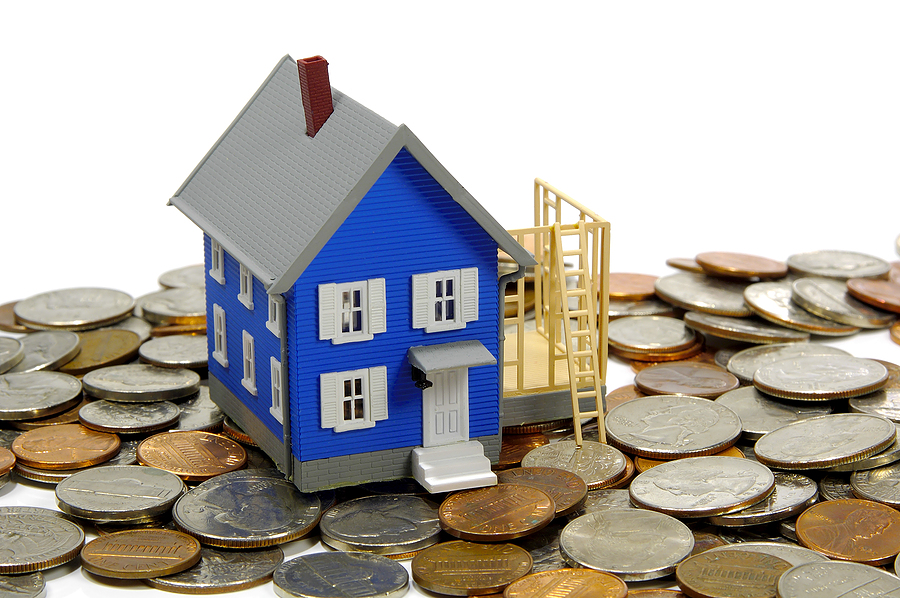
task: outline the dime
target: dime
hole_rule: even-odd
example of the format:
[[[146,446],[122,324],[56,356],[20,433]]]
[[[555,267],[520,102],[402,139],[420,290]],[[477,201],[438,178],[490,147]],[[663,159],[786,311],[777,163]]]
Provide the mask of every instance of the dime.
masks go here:
[[[630,593],[624,581],[612,574],[588,569],[558,569],[560,570],[538,572],[527,575],[509,585],[504,591],[503,598],[533,598],[548,596],[563,598],[571,596],[591,596],[597,598],[623,598]]]
[[[56,486],[57,503],[61,511],[81,519],[112,521],[128,521],[159,516],[170,511],[175,502],[186,490],[184,483],[179,477],[161,470],[135,465],[122,465],[88,469],[71,475]]]
[[[261,550],[239,551],[201,547],[200,560],[193,567],[176,574],[143,580],[150,586],[171,592],[187,594],[204,594],[228,592],[250,588],[271,581],[275,569],[284,561],[284,552],[277,546]]]
[[[159,286],[167,288],[196,287],[205,288],[205,278],[206,274],[203,263],[183,267],[165,272],[159,276],[158,280]]]
[[[694,545],[694,537],[687,526],[673,517],[661,513],[636,509],[598,511],[582,516],[567,524],[560,537],[560,550],[565,559],[574,566],[605,571],[616,575],[626,581],[639,581],[663,577],[673,572],[677,564],[690,555]]]
[[[651,275],[631,273],[609,273],[609,298],[618,300],[639,301],[649,299],[655,296],[654,284],[658,277]]]
[[[193,287],[183,287],[164,290],[141,297],[138,301],[144,318],[154,324],[159,325],[196,324],[206,317],[205,293],[203,288]]]
[[[640,507],[679,517],[704,517],[734,512],[765,499],[774,490],[774,475],[766,466],[751,460],[729,457],[708,456],[681,459],[662,464],[638,475],[632,482],[629,489],[631,500]]]
[[[703,269],[693,258],[669,258],[664,262],[670,267],[684,271],[694,273],[704,273]]]
[[[789,562],[793,566],[813,562],[830,562],[830,559],[824,555],[815,551],[796,545],[779,542],[761,542],[742,542],[736,545],[732,544],[727,544],[721,547],[710,548],[710,551],[731,550],[737,549],[747,551],[765,553],[782,559]]]
[[[827,403],[817,403],[813,404],[781,401],[758,391],[755,387],[750,386],[736,389],[723,394],[714,401],[736,412],[741,421],[743,438],[749,441],[756,441],[767,433],[793,422],[831,413],[833,408]]]
[[[33,330],[16,322],[15,318],[14,309],[17,301],[13,301],[0,306],[0,330],[8,332],[19,333],[27,333]]]
[[[768,433],[758,440],[754,448],[757,459],[769,466],[787,470],[824,469],[863,458],[881,451],[892,444],[896,437],[896,429],[893,423],[880,417],[864,414],[841,413],[814,417],[789,424]]]
[[[873,308],[852,296],[847,289],[851,281],[846,282],[839,280],[816,277],[796,279],[792,285],[792,300],[812,314],[851,326],[863,328],[883,328],[888,327],[897,320],[897,316]],[[869,279],[852,279],[871,283],[878,283],[887,281],[873,281]]]
[[[656,293],[664,300],[684,309],[725,316],[747,317],[752,314],[745,304],[743,292],[747,284],[685,272],[657,279],[655,287]]]
[[[66,410],[81,402],[81,382],[73,376],[63,373],[47,371],[0,374],[0,420],[27,420],[52,415]]]
[[[154,467],[168,471],[187,481],[203,481],[222,474],[240,469],[246,464],[246,452],[239,444],[225,437],[207,432],[197,431],[177,431],[160,433],[146,439],[139,444],[137,452],[138,461],[143,465]]]
[[[337,596],[351,596],[355,598],[398,598],[408,591],[409,575],[403,566],[383,556],[368,553],[324,552],[301,556],[283,563],[274,571],[273,578],[275,594],[282,598],[333,598]]]
[[[120,579],[144,579],[177,573],[191,567],[200,560],[200,544],[195,538],[180,532],[161,529],[140,529],[116,532],[93,540],[85,545],[81,553],[81,562],[84,569],[96,575]]]
[[[411,564],[412,575],[417,584],[427,590],[441,594],[457,596],[478,595],[501,591],[507,586],[530,572],[532,568],[532,559],[528,552],[521,548],[512,544],[478,544],[459,540],[437,544],[424,550],[414,557]]]
[[[795,516],[814,503],[818,497],[818,488],[816,483],[806,476],[797,473],[775,472],[775,489],[766,499],[744,509],[732,513],[715,516],[708,519],[711,524],[726,527],[741,527],[761,524],[784,519]]]
[[[767,364],[759,368],[754,375],[753,382],[755,387],[764,393],[783,398],[814,401],[856,397],[873,392],[883,387],[888,382],[888,372],[886,367],[877,361],[839,355],[815,355],[787,359]]]
[[[126,402],[147,402],[171,400],[186,397],[199,391],[200,383],[200,376],[192,370],[164,368],[142,364],[127,364],[98,369],[86,374],[82,380],[85,393],[97,398]]]
[[[748,384],[752,383],[755,371],[764,365],[785,359],[813,355],[850,355],[845,351],[835,347],[813,343],[787,343],[752,347],[738,352],[728,361],[727,369],[739,378],[743,383]]]
[[[648,299],[639,301],[613,300],[609,300],[608,313],[608,317],[610,321],[623,317],[632,316],[675,316],[675,310],[671,304],[662,301],[658,299]]]
[[[900,514],[895,509],[877,502],[851,499],[822,502],[807,509],[797,518],[797,533],[800,543],[833,559],[852,561],[873,565],[882,565],[893,561],[900,551]]]
[[[853,493],[848,475],[837,473],[828,473],[819,480],[819,487],[821,498],[827,501],[845,499],[852,499],[857,497]]]
[[[782,278],[788,274],[788,268],[785,263],[767,258],[747,254],[727,252],[705,252],[695,256],[695,260],[702,269],[709,274],[739,278]]]
[[[134,306],[134,299],[126,293],[117,290],[98,288],[73,288],[44,293],[19,301],[14,308],[17,321],[31,328],[40,329],[87,330],[116,322],[129,316]]]
[[[782,598],[841,598],[871,596],[879,596],[883,597],[896,596],[900,593],[900,580],[885,571],[859,563],[830,561],[825,563],[812,562],[796,566],[791,570],[782,574],[777,583],[777,597]]]
[[[103,367],[121,364],[133,360],[137,354],[141,341],[136,333],[126,330],[117,330],[106,329],[102,330],[94,330],[78,333],[81,340],[80,350],[77,356],[70,361],[60,366],[57,370],[76,376],[82,376],[89,372]]]
[[[98,431],[125,434],[145,433],[170,427],[178,421],[181,411],[177,405],[168,401],[149,403],[119,403],[103,400],[98,400],[90,403],[81,408],[79,412],[79,420],[84,426]]]
[[[222,474],[200,484],[179,499],[173,509],[174,521],[179,529],[200,539],[204,544],[228,548],[258,548],[280,544],[304,537],[314,529],[321,516],[321,503],[315,494],[302,493],[290,482],[252,469]]]
[[[850,478],[853,494],[859,498],[877,502],[896,508],[900,508],[900,489],[898,485],[900,464],[895,463],[886,466],[868,470],[854,472]]]
[[[640,371],[635,377],[635,385],[643,392],[649,395],[686,395],[704,398],[714,398],[724,393],[739,388],[740,382],[736,377],[718,366],[700,363],[681,362],[669,364],[661,364]]]
[[[502,542],[521,537],[545,527],[555,516],[555,504],[548,494],[534,487],[509,484],[502,484],[456,493],[444,500],[439,509],[440,526],[448,533],[465,540],[488,542]]]
[[[43,427],[23,433],[12,443],[11,450],[21,464],[38,468],[54,470],[86,467],[110,460],[120,449],[120,440],[116,435],[93,431],[78,424],[65,424],[63,425]]]
[[[608,487],[626,476],[626,460],[624,455],[616,448],[597,442],[583,441],[580,449],[574,441],[564,440],[536,448],[526,455],[522,460],[522,467],[549,467],[562,469],[575,473],[585,480],[590,490]]]
[[[819,276],[840,279],[847,279],[857,277],[882,277],[890,271],[890,264],[880,258],[856,252],[831,250],[823,250],[791,255],[786,262],[790,270],[803,276]]]
[[[743,598],[774,598],[776,584],[781,574],[791,568],[791,564],[783,559],[764,553],[733,549],[713,552],[709,551],[689,558],[679,565],[676,570],[676,580],[682,591],[693,598],[704,598],[741,596]]]
[[[5,507],[0,513],[0,535],[4,540],[0,554],[0,574],[17,574],[45,570],[68,562],[78,555],[84,542],[84,533],[81,527],[44,509],[36,509],[29,507]]]
[[[656,460],[643,457],[635,457],[635,466],[638,473],[642,473],[651,468],[667,462],[667,460]],[[732,446],[724,450],[713,454],[710,456],[720,456],[740,458],[747,458],[742,451],[734,446]]]
[[[209,397],[209,387],[204,385],[200,387],[199,392],[196,396],[177,402],[182,414],[173,430],[186,431],[198,430],[203,431],[215,431],[221,428],[225,415],[221,410]]]
[[[611,346],[626,350],[643,353],[664,353],[677,352],[688,348],[697,343],[697,335],[679,319],[660,316],[636,316],[621,318],[609,323],[608,330],[608,341]]]
[[[4,575],[0,576],[0,598],[44,598],[46,594],[45,582],[43,574],[38,572],[22,575]]]
[[[690,311],[683,316],[685,324],[695,330],[721,338],[754,343],[772,343],[801,342],[809,340],[809,333],[802,332],[771,324],[756,318],[737,318]]]
[[[16,365],[6,372],[9,373],[18,373],[49,369],[54,369],[74,358],[80,350],[80,337],[73,332],[65,331],[42,331],[29,334],[21,339],[24,353],[23,359]]]
[[[319,523],[321,539],[323,543],[337,550],[370,552],[387,556],[414,552],[437,543],[441,530],[438,516],[437,505],[419,497],[410,495],[375,495],[347,501],[334,506],[323,515]]]
[[[843,336],[854,334],[859,331],[858,327],[850,326],[815,316],[792,301],[792,287],[790,282],[785,281],[777,282],[762,282],[749,285],[744,291],[744,300],[752,312],[769,321],[785,327],[810,333],[831,336]]]
[[[5,372],[22,361],[24,354],[24,346],[19,340],[8,337],[0,337],[0,374]]]
[[[865,303],[890,312],[900,313],[900,283],[892,281],[855,278],[847,281],[847,290],[854,297]]]
[[[513,469],[509,469],[498,474],[498,483],[503,484],[515,484],[535,487],[549,495],[553,500],[556,506],[555,517],[567,515],[581,507],[586,498],[588,490],[585,481],[578,475],[565,470],[547,467],[520,467]]]
[[[207,340],[205,336],[174,335],[155,338],[143,344],[139,350],[140,357],[145,362],[162,367],[201,368],[207,367]]]

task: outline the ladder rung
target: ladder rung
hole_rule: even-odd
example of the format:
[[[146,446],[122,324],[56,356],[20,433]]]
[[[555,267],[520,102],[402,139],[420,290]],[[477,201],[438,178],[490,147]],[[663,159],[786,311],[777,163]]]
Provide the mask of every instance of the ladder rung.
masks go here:
[[[591,312],[587,310],[570,310],[569,313],[569,318],[573,317],[586,316],[591,314]]]
[[[569,277],[580,276],[584,274],[586,270],[582,269],[574,269],[572,270],[565,270],[564,273],[567,278]]]
[[[580,248],[576,250],[564,250],[562,253],[563,256],[579,256],[583,254],[583,252]]]
[[[566,291],[566,296],[569,297],[583,296],[587,295],[587,289],[581,288],[571,289]]]
[[[571,333],[572,338],[586,337],[590,337],[591,335],[591,331],[589,330],[575,330],[571,331]]]
[[[595,375],[593,370],[586,370],[584,371],[580,371],[576,373],[575,372],[575,377],[578,378],[591,378]]]
[[[596,411],[579,411],[579,416],[583,418],[595,418],[599,417],[599,413]]]
[[[571,352],[571,355],[576,358],[587,357],[593,356],[593,351],[589,350],[583,350],[581,351],[575,351]]]

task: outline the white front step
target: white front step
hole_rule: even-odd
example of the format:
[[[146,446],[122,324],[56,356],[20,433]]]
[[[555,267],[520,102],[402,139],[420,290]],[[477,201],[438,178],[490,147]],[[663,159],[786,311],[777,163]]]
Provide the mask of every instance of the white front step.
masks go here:
[[[492,472],[489,459],[484,456],[482,445],[476,441],[467,441],[434,447],[421,447],[413,450],[411,457],[413,476],[429,493],[438,493],[493,485],[497,485],[497,476]]]

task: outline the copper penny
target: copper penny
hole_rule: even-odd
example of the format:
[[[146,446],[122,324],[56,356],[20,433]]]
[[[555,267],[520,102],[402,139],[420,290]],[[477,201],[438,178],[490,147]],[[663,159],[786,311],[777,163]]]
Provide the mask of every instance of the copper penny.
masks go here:
[[[534,487],[510,484],[492,486],[459,492],[445,499],[438,510],[441,527],[451,535],[467,540],[486,542],[502,542],[528,535],[546,526],[554,518],[556,509],[553,499],[546,493]]]
[[[888,274],[889,280],[896,283],[900,283],[900,261],[895,261],[890,263],[891,269]]]
[[[635,457],[635,467],[638,473],[642,473],[647,470],[658,465],[668,462],[664,460],[656,460],[644,457]],[[743,452],[741,452],[737,447],[732,446],[722,451],[714,454],[711,456],[720,456],[742,458],[746,458]]]
[[[40,469],[58,470],[83,468],[108,461],[119,452],[120,440],[118,435],[94,431],[79,424],[63,424],[56,426],[47,426],[25,432],[13,441],[11,448],[18,461],[25,465]]]
[[[159,337],[177,335],[206,335],[207,329],[205,315],[201,323],[191,324],[170,325],[156,326],[150,329],[150,334],[153,337]]]
[[[501,591],[507,586],[530,572],[534,563],[528,551],[513,544],[480,544],[462,541],[452,541],[439,544],[425,549],[414,557],[411,564],[411,570],[414,581],[427,590],[441,594],[457,596],[482,595]]]
[[[16,456],[9,450],[0,446],[0,476],[7,474],[14,467],[16,460]]]
[[[890,334],[891,338],[895,343],[900,344],[900,321],[891,326],[890,330]]]
[[[676,590],[662,589],[642,589],[638,590],[633,590],[629,591],[628,596],[630,598],[685,598],[687,595],[682,592]]]
[[[704,273],[703,269],[694,259],[688,258],[670,258],[665,261],[666,265],[679,270],[695,273]]]
[[[833,559],[853,561],[871,565],[882,565],[893,561],[900,551],[900,513],[892,508],[877,502],[859,499],[843,499],[823,502],[810,507],[799,516],[796,523],[796,532],[801,545],[819,552]]]
[[[638,301],[655,297],[655,290],[654,283],[658,277],[651,275],[632,273],[609,273],[609,295],[610,299]]]
[[[752,598],[774,598],[776,591],[776,584],[781,574],[792,567],[790,562],[765,553],[739,550],[737,546],[735,550],[725,550],[701,553],[690,557],[676,567],[676,581],[683,592],[692,598],[716,598],[729,597]]]
[[[136,457],[141,464],[165,470],[177,475],[186,481],[203,481],[223,473],[241,469],[246,463],[247,453],[240,444],[223,436],[201,431],[175,431],[158,434],[146,439],[139,444]]]
[[[516,484],[533,487],[543,491],[552,498],[556,506],[555,516],[560,517],[573,512],[582,506],[586,498],[588,489],[584,480],[576,474],[562,469],[547,467],[520,467],[504,471],[498,474],[498,483],[503,484]]]
[[[495,468],[500,470],[519,466],[524,456],[535,448],[549,443],[549,439],[543,433],[517,434],[509,434],[504,430],[498,464]]]
[[[900,313],[900,282],[886,280],[863,278],[854,278],[847,281],[847,289],[850,295],[872,306],[895,313]]]
[[[15,306],[18,301],[14,301],[1,305],[0,306],[0,330],[8,332],[19,333],[25,333],[32,332],[33,330],[18,323],[15,318],[14,309]]]
[[[136,356],[141,343],[139,336],[131,331],[119,329],[103,329],[77,333],[81,340],[81,350],[74,359],[59,367],[58,371],[76,376],[81,376],[93,370],[103,367],[122,364],[133,360]]]
[[[711,274],[739,278],[781,278],[787,275],[789,269],[785,263],[767,258],[747,254],[727,252],[705,252],[695,256],[695,260],[704,271]]]
[[[661,361],[640,361],[632,360],[630,366],[633,372],[637,373],[647,368],[666,363],[680,362],[703,363],[723,367],[716,359],[716,353],[709,350],[703,350],[695,355],[684,359],[674,360],[665,362]]]
[[[20,421],[10,422],[14,428],[26,431],[48,426],[79,423],[78,413],[82,407],[91,401],[84,399],[79,404],[72,408],[59,414],[43,418],[25,421]]]
[[[102,536],[86,544],[81,551],[81,564],[85,570],[100,576],[121,579],[145,579],[174,574],[192,567],[200,558],[200,544],[198,540],[181,532],[162,529],[137,529],[117,532]]]
[[[234,422],[230,418],[226,416],[223,422],[222,434],[231,439],[244,445],[255,447],[257,446],[256,442]]]
[[[720,367],[701,363],[688,363],[661,364],[641,371],[635,377],[635,385],[643,392],[649,395],[673,394],[694,396],[704,398],[715,398],[724,393],[739,387],[741,382],[734,375]]]
[[[615,407],[632,399],[636,398],[645,397],[646,395],[639,390],[635,385],[626,385],[618,388],[608,393],[605,398],[605,411],[608,412]]]
[[[629,594],[627,585],[623,580],[613,574],[589,569],[562,568],[557,570],[543,571],[527,575],[509,585],[504,591],[503,598],[561,598],[587,596],[594,598],[624,598]]]
[[[669,353],[642,353],[615,347],[609,346],[609,354],[625,359],[644,362],[659,362],[682,361],[695,356],[701,353],[704,347],[704,342],[701,340],[684,349]]]

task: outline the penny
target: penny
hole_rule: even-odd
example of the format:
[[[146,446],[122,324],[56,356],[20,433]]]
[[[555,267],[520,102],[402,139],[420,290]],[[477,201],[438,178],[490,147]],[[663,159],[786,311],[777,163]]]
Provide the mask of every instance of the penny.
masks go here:
[[[210,399],[208,386],[200,386],[198,394],[185,400],[181,400],[176,403],[180,409],[181,413],[176,425],[173,430],[179,430],[190,431],[194,430],[215,432],[221,428],[225,415],[217,405]]]
[[[76,333],[67,331],[43,331],[31,333],[21,339],[23,345],[24,355],[22,360],[6,373],[20,373],[48,369],[52,370],[72,360],[80,350],[80,338]]]
[[[900,344],[900,322],[894,324],[890,329],[890,337],[895,343]]]
[[[698,339],[698,341],[684,349],[676,352],[666,353],[648,353],[644,352],[627,350],[609,345],[609,351],[610,354],[624,359],[655,363],[675,361],[684,361],[701,353],[704,345],[702,339]]]
[[[854,472],[849,479],[853,493],[856,497],[881,503],[896,508],[900,508],[900,490],[897,486],[900,481],[898,474],[900,470],[900,464],[894,463],[889,465],[868,470]]]
[[[137,463],[135,455],[137,445],[136,441],[126,441],[121,443],[119,452],[110,459],[101,463],[83,468],[50,470],[31,467],[17,462],[14,469],[15,473],[22,478],[47,484],[55,485],[73,475],[95,467],[110,467],[122,465],[133,465]]]
[[[285,562],[275,569],[273,576],[274,590],[276,595],[282,598],[333,598],[338,595],[358,598],[398,598],[408,591],[409,575],[403,566],[383,556],[367,553],[333,552],[324,552],[304,555]]]
[[[589,596],[599,598],[623,598],[627,595],[631,595],[625,582],[611,573],[586,569],[567,569],[552,570],[529,574],[507,586],[503,593],[504,598],[534,598],[551,596],[562,598],[581,596]]]
[[[185,335],[196,335],[205,336],[207,331],[205,318],[197,324],[166,325],[153,327],[150,332],[150,336],[155,337],[162,337],[176,335],[184,336]]]
[[[102,368],[88,373],[82,380],[85,393],[97,398],[126,402],[146,402],[172,400],[186,397],[199,391],[200,383],[200,376],[192,370],[164,368],[143,364],[127,364]]]
[[[0,598],[44,598],[46,595],[45,580],[43,574],[38,572],[21,575],[0,575]]]
[[[669,359],[666,361],[641,361],[631,360],[630,367],[634,373],[638,373],[644,369],[665,363],[672,363],[673,361],[682,362],[701,363],[723,367],[716,362],[716,353],[709,350],[702,350],[696,354],[682,359]]]
[[[761,282],[748,285],[744,291],[744,299],[747,305],[752,312],[769,321],[785,327],[810,333],[831,336],[845,336],[853,334],[859,331],[858,327],[842,324],[813,315],[792,301],[792,287],[790,282],[785,281],[777,282]]]
[[[193,287],[182,287],[160,291],[141,297],[138,303],[142,311],[142,317],[154,324],[159,325],[199,324],[206,316],[205,292],[203,288]]]
[[[75,358],[59,367],[58,371],[77,376],[81,376],[98,368],[130,362],[136,356],[141,343],[137,334],[127,330],[107,330],[94,330],[78,333],[81,340],[81,350]]]
[[[207,340],[205,336],[174,335],[155,338],[143,344],[139,350],[141,360],[148,363],[162,367],[202,368],[207,366]]]
[[[704,273],[703,269],[693,258],[667,258],[665,264],[671,267],[680,270],[693,273]]]
[[[24,346],[19,340],[8,337],[0,337],[0,374],[5,372],[20,362],[24,356]]]
[[[649,299],[655,296],[654,284],[658,277],[651,275],[632,273],[609,273],[609,298],[618,300],[639,301]]]
[[[695,256],[695,260],[702,269],[709,274],[739,278],[781,278],[787,275],[789,269],[785,263],[767,258],[740,253],[726,252],[705,252]]]
[[[40,427],[56,425],[79,423],[78,414],[80,408],[90,402],[83,398],[81,402],[70,408],[57,414],[37,419],[21,420],[12,421],[11,425],[17,429],[26,431],[35,429]]]
[[[787,264],[790,270],[803,276],[819,276],[840,279],[846,279],[858,277],[882,277],[890,271],[890,264],[880,258],[856,252],[846,251],[822,250],[791,255],[787,260]]]
[[[651,468],[666,462],[668,460],[656,460],[643,457],[635,457],[635,466],[638,473],[642,473]],[[746,458],[742,451],[735,447],[732,446],[724,450],[711,455],[714,456],[720,456],[740,458]]]
[[[191,567],[200,560],[200,544],[195,538],[177,531],[158,529],[143,529],[122,531],[100,537],[87,543],[82,550],[81,557],[82,568],[96,575],[119,579],[144,579],[177,573]]]
[[[764,365],[754,373],[753,384],[759,390],[767,394],[789,399],[815,401],[854,397],[873,392],[881,388],[888,382],[888,369],[878,361],[839,355],[813,355],[786,359]]]
[[[203,264],[196,264],[167,271],[160,275],[158,279],[158,283],[161,287],[170,288],[193,287],[205,288],[205,280],[206,272]]]
[[[609,323],[608,330],[608,342],[617,348],[638,352],[659,353],[676,352],[685,349],[697,343],[697,336],[691,329],[687,328],[681,320],[674,318],[658,316],[637,316],[621,318]]]
[[[15,455],[9,450],[3,447],[0,447],[0,475],[4,475],[10,472],[15,464]]]
[[[801,342],[809,340],[809,333],[788,329],[778,325],[770,324],[757,318],[737,318],[690,311],[684,315],[684,324],[697,331],[721,338],[746,342],[767,344],[772,343]]]
[[[319,523],[320,535],[323,543],[337,550],[370,552],[387,556],[414,552],[437,543],[441,532],[437,505],[417,496],[396,494],[368,496],[343,502],[326,511]]]
[[[792,300],[812,314],[851,326],[875,329],[888,327],[897,320],[897,316],[872,307],[865,302],[858,300],[847,290],[852,281],[862,281],[863,284],[888,282],[865,279],[852,279],[846,282],[839,280],[815,277],[796,279],[792,285]],[[899,299],[900,297],[900,285],[897,285]]]
[[[788,518],[797,515],[815,502],[818,497],[818,488],[816,483],[808,477],[797,473],[775,472],[775,489],[766,499],[744,509],[732,513],[715,516],[708,519],[711,524],[726,527],[740,527],[763,524]]]
[[[714,598],[740,596],[744,598],[774,598],[776,585],[781,574],[791,568],[791,564],[783,559],[764,553],[732,549],[704,553],[690,557],[679,565],[676,570],[676,581],[684,593],[693,598]]]
[[[549,439],[542,433],[518,434],[510,434],[504,430],[498,464],[495,468],[501,470],[520,466],[524,456],[537,447],[545,445],[549,443]]]
[[[257,446],[256,442],[228,417],[226,415],[223,421],[223,427],[222,434],[244,445],[253,447]]]
[[[752,383],[755,372],[764,365],[785,359],[813,355],[850,355],[845,351],[838,348],[816,343],[785,343],[752,347],[738,352],[728,361],[727,367],[728,371],[734,374],[744,383],[748,384]]]
[[[803,403],[782,401],[760,392],[752,386],[735,389],[716,397],[715,402],[726,406],[738,415],[742,424],[742,437],[749,441],[756,441],[767,433],[793,422],[831,413],[833,408],[827,403]]]
[[[833,559],[859,562],[871,565],[882,565],[893,561],[900,551],[900,514],[895,509],[877,502],[851,499],[822,502],[807,509],[797,519],[797,534],[801,545],[824,554]]]
[[[150,323],[143,319],[135,316],[131,316],[123,320],[112,325],[99,328],[96,330],[125,330],[133,332],[137,335],[141,343],[147,341],[151,335],[151,327]]]
[[[649,299],[638,301],[616,300],[610,300],[608,307],[608,319],[611,321],[622,317],[635,316],[675,316],[675,308],[670,304],[658,299]]]
[[[39,294],[20,301],[15,305],[14,310],[17,321],[31,328],[40,329],[87,330],[116,322],[129,316],[134,306],[134,299],[126,293],[117,290],[98,288],[71,288]]]
[[[825,555],[801,546],[779,542],[768,542],[761,541],[757,542],[743,542],[737,545],[731,544],[727,544],[723,546],[711,548],[710,551],[732,550],[737,549],[745,551],[760,552],[768,554],[782,559],[788,562],[793,566],[813,562],[832,562]]]
[[[884,597],[895,596],[900,592],[900,581],[895,576],[874,567],[852,562],[837,562],[832,561],[824,563],[813,562],[797,566],[780,577],[777,584],[777,597],[782,598],[844,598],[858,596],[880,596]]]
[[[686,395],[704,398],[715,398],[723,393],[740,387],[740,382],[736,377],[718,366],[698,363],[680,363],[663,364],[642,370],[635,377],[635,385],[643,392],[649,395]]]
[[[574,473],[561,469],[546,467],[520,467],[498,473],[498,484],[515,484],[534,487],[540,489],[552,498],[556,506],[555,517],[565,516],[580,508],[584,502],[588,493],[587,485],[581,477]]]
[[[33,330],[16,322],[15,318],[14,309],[17,301],[13,301],[0,306],[0,330],[8,332],[19,333],[27,333]]]
[[[441,594],[457,596],[480,595],[500,591],[513,582],[529,573],[532,568],[532,559],[528,552],[521,548],[512,544],[480,544],[458,540],[435,545],[424,550],[413,558],[411,568],[413,578],[418,585],[427,590]]]
[[[35,371],[0,375],[0,420],[27,420],[52,415],[69,409],[80,402],[82,385],[77,378],[67,374],[49,371]]]
[[[120,441],[116,435],[93,431],[78,424],[65,424],[63,425],[43,427],[23,433],[13,441],[11,449],[20,463],[36,468],[54,470],[86,467],[107,461],[119,451]]]
[[[701,553],[714,548],[729,545],[722,537],[714,533],[695,530],[691,530],[694,538],[694,547],[691,553],[692,555]]]
[[[270,581],[276,568],[285,560],[283,550],[277,546],[265,549],[249,551],[242,551],[218,549],[203,546],[200,552],[200,560],[194,566],[179,573],[143,580],[150,586],[171,592],[187,594],[205,594],[237,591],[257,586]]]
[[[187,481],[203,481],[215,476],[240,469],[246,464],[246,452],[239,444],[225,437],[207,432],[197,431],[161,432],[146,439],[139,444],[137,451],[138,463],[168,471]]]
[[[860,278],[855,278],[847,281],[847,290],[852,296],[869,305],[895,313],[900,313],[900,282]]]
[[[752,313],[745,304],[743,292],[747,284],[686,272],[659,278],[655,285],[656,294],[666,301],[684,309],[719,315],[741,317],[749,317]]]
[[[628,385],[626,386],[620,387],[608,393],[605,398],[605,412],[607,413],[612,409],[623,403],[635,398],[639,398],[648,396],[643,393],[634,385]]]
[[[552,498],[546,493],[534,487],[509,484],[500,485],[459,492],[445,499],[438,510],[441,527],[451,535],[466,540],[486,542],[502,542],[524,536],[545,526],[554,518],[556,509]]]
[[[626,474],[626,458],[618,449],[598,442],[583,441],[581,448],[573,441],[563,440],[558,442],[538,447],[527,454],[522,460],[522,467],[548,467],[562,469],[579,475],[587,484],[589,490],[607,487],[622,479]]]
[[[849,499],[857,498],[853,493],[849,478],[849,475],[838,473],[828,473],[820,479],[819,484],[820,495],[822,499],[828,501],[832,500]]]
[[[36,509],[29,507],[6,507],[0,514],[0,535],[4,540],[0,554],[0,574],[19,574],[45,570],[68,562],[78,556],[84,542],[84,533],[81,527],[44,509]]]
[[[79,410],[79,420],[86,427],[103,432],[126,434],[146,433],[170,427],[178,421],[181,411],[177,405],[167,401],[148,403],[119,403],[103,400],[90,402]]]

